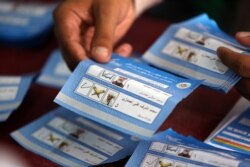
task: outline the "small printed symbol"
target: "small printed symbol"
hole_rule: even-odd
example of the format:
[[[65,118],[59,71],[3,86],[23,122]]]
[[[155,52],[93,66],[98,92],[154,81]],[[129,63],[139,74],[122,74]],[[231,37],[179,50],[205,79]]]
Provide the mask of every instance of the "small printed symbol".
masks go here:
[[[119,76],[111,83],[115,85],[123,88],[125,84],[128,79],[122,76]]]
[[[52,134],[49,134],[48,139],[51,143],[53,143],[57,141],[60,141],[60,138],[57,137]]]
[[[92,85],[88,85],[91,83],[85,82],[81,85],[80,89],[81,87],[83,89],[87,88],[91,88]]]
[[[187,56],[187,61],[190,62],[197,62],[198,61],[196,57],[196,53],[193,51],[189,52],[189,54]]]
[[[107,105],[109,105],[112,100],[113,98],[114,100],[115,96],[111,94],[109,94],[106,101],[107,101]]]
[[[70,132],[70,136],[74,137],[78,139],[81,138],[79,137],[85,133],[85,131],[81,129],[77,129],[71,133]]]
[[[189,158],[192,156],[190,154],[191,150],[186,148],[183,150],[179,153],[178,152],[178,156]]]
[[[192,40],[196,40],[200,38],[202,36],[200,34],[193,32],[189,31],[191,32],[188,32],[187,37]]]
[[[64,141],[61,143],[60,144],[58,147],[59,150],[63,150],[69,146],[69,142],[68,144],[66,141]]]
[[[101,76],[107,79],[111,80],[115,75],[112,73],[108,71],[104,70]]]
[[[184,48],[180,46],[178,46],[177,49],[177,53],[181,55],[187,51],[189,50],[186,48]]]
[[[95,86],[93,87],[94,93],[90,94],[94,96],[95,95],[99,98],[100,98],[100,94],[101,94],[105,93],[105,90],[101,89],[99,89]]]
[[[82,79],[81,83],[79,84],[75,91],[75,93],[76,93],[83,96],[87,96],[92,89],[92,88],[94,84],[92,81],[86,79]],[[92,94],[94,92],[93,90]]]
[[[118,96],[118,92],[110,90],[108,90],[105,97],[103,98],[102,103],[103,103],[109,106],[113,106],[114,102],[115,104],[116,99]]]
[[[190,87],[191,85],[191,83],[185,82],[181,82],[183,83],[179,83],[175,86],[177,86],[177,88],[181,89],[185,89]]]
[[[171,167],[173,164],[170,162],[164,162],[163,160],[159,160],[159,163],[160,167]]]

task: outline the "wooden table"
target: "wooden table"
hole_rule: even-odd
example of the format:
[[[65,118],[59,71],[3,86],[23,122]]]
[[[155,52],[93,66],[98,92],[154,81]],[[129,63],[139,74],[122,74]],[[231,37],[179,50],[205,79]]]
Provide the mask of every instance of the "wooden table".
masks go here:
[[[21,127],[57,107],[53,100],[59,90],[39,85],[33,83],[30,88],[22,104],[11,116],[6,122],[0,123],[0,166],[9,167],[7,166],[32,167],[54,167],[58,165],[44,158],[24,149],[8,136],[11,132]],[[239,94],[233,89],[227,94],[222,94],[201,86],[190,96],[179,104],[165,122],[160,129],[172,128],[183,135],[191,135],[200,140],[204,140],[227,113],[231,108],[239,97]],[[0,75],[19,75],[34,72],[39,72],[42,68],[51,52],[57,47],[57,43],[52,32],[50,36],[42,46],[35,48],[27,48],[23,49],[19,48],[9,48],[0,46]],[[137,21],[126,36],[122,41],[130,42],[134,46],[134,50],[139,53],[143,53],[157,38],[169,24],[169,22],[143,16]],[[114,163],[105,166],[124,166],[127,159]]]

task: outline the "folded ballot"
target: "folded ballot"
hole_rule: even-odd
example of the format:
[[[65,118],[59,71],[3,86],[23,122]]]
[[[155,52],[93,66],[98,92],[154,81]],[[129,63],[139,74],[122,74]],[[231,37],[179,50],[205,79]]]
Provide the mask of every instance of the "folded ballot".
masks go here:
[[[215,147],[216,147],[233,151],[235,151],[246,154],[250,155],[250,103],[247,99],[241,98],[232,109],[230,113],[226,116],[218,126],[211,134],[207,139],[206,142],[207,143]]]
[[[125,167],[201,167],[205,166],[218,167],[249,167],[250,161],[248,155],[237,153],[216,148],[199,141],[191,137],[184,137],[170,129],[154,136],[151,140],[145,141],[141,141],[130,158]]]
[[[29,88],[31,83],[34,76],[32,75],[28,75],[24,76],[0,76],[0,122],[7,120],[8,118],[14,110],[18,108],[21,103],[22,103],[23,99]]]
[[[12,133],[11,134],[12,138],[25,148],[50,160],[63,166],[74,167],[83,167],[99,165],[106,163],[110,163],[122,159],[131,154],[138,143],[138,138],[124,134],[97,123],[73,113],[63,108],[57,108],[35,121]]]
[[[203,84],[219,91],[228,92],[240,78],[239,76],[221,62],[216,53],[217,48],[221,46],[226,47],[238,53],[246,52],[247,49],[239,44],[231,37],[220,30],[214,20],[209,19],[207,15],[204,14],[192,19],[179,23],[171,25],[149,49],[143,54],[143,59],[150,64],[165,70],[181,76],[200,80],[204,80]]]
[[[55,102],[64,107],[85,117],[110,127],[141,138],[150,138],[165,120],[179,102],[186,97],[196,88],[200,85],[200,81],[181,78],[165,72],[156,69],[149,66],[128,58],[123,58],[114,54],[112,60],[106,64],[100,64],[91,60],[82,61],[75,70],[56,97]]]
[[[6,1],[1,1],[0,4],[0,43],[13,45],[24,46],[33,46],[41,43],[45,38],[52,27],[53,21],[52,16],[52,12],[55,7],[55,4],[40,3],[32,2],[28,2]]]
[[[36,82],[42,85],[48,86],[50,87],[61,88],[67,80],[71,73],[64,60],[59,49],[53,51],[50,56],[48,60],[42,70]]]

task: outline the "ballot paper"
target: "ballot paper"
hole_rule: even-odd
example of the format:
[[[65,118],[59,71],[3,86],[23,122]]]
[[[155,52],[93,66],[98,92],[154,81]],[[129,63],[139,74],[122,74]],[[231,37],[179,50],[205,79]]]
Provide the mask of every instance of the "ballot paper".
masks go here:
[[[67,80],[71,73],[64,60],[59,49],[53,51],[44,67],[41,72],[40,75],[37,80],[37,83],[47,86],[58,88],[61,88]]]
[[[211,134],[207,139],[206,142],[207,143],[215,147],[226,149],[243,153],[250,155],[250,103],[247,99],[241,98],[236,104],[228,115],[222,122]]]
[[[221,46],[226,47],[236,52],[241,53],[249,51],[246,47],[240,45],[231,37],[220,30],[215,21],[210,19],[207,15],[204,14],[183,22],[171,25],[145,53],[143,56],[143,60],[150,64],[162,69],[187,78],[191,78],[200,80],[204,80],[203,84],[213,89],[227,93],[237,82],[241,78],[230,69],[222,63],[216,53],[217,48]]]
[[[80,116],[63,108],[57,108],[35,121],[10,134],[20,145],[29,150],[63,166],[82,167],[87,166],[91,166],[114,162],[132,154],[133,150],[137,146],[139,139],[122,133],[102,125]]]
[[[31,83],[34,76],[33,75],[19,76],[2,76],[1,74],[0,79],[0,122],[7,120],[8,118],[14,110],[18,108],[22,102],[25,95],[29,88]]]
[[[165,72],[156,69],[138,62],[134,60],[113,55],[112,60],[106,64],[101,64],[90,60],[82,61],[75,70],[56,97],[55,102],[64,107],[83,116],[110,127],[140,138],[150,138],[164,121],[174,108],[182,99],[186,97],[196,88],[200,85],[200,81],[181,78]]]
[[[249,167],[250,165],[249,157],[243,154],[227,151],[210,146],[193,138],[189,137],[184,137],[170,129],[155,135],[151,140],[149,140],[140,142],[132,155],[127,163],[125,167],[198,167],[202,166],[221,167]]]
[[[43,42],[49,31],[52,27],[53,22],[52,15],[53,10],[56,5],[54,4],[43,3],[29,2],[18,2],[13,0],[11,1],[1,1],[0,4],[0,42],[4,44],[8,44],[20,46],[32,46],[37,45]]]

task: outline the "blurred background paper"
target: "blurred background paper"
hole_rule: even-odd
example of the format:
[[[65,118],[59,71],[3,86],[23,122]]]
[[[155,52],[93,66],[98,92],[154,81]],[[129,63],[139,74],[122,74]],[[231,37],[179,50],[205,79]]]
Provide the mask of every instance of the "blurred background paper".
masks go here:
[[[22,47],[27,47],[36,46],[43,43],[48,35],[52,27],[53,22],[52,15],[53,10],[55,7],[55,3],[53,4],[44,3],[30,2],[3,1],[0,1],[0,43],[9,46],[7,45]]]

